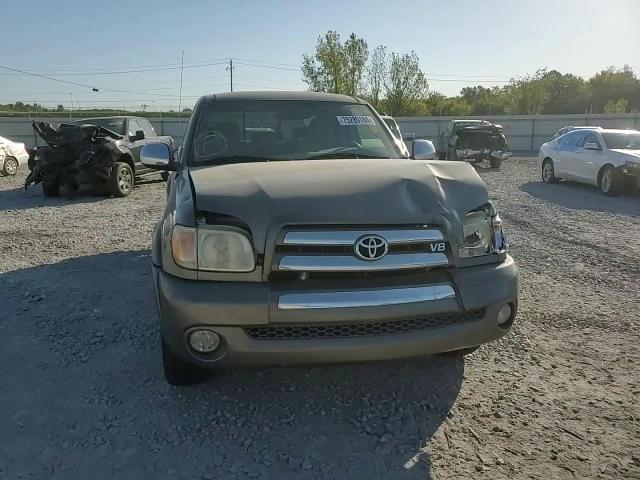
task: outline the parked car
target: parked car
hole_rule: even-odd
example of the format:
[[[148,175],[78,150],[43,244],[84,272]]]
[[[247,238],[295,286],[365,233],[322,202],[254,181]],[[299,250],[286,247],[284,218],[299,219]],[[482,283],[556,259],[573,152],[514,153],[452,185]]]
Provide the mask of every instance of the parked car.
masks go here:
[[[605,195],[614,195],[620,193],[630,183],[640,188],[640,131],[595,128],[574,130],[542,145],[538,155],[538,165],[541,170],[542,180],[546,183],[556,183],[562,179],[571,180],[598,186]]]
[[[393,134],[396,138],[402,140],[403,138],[399,125],[393,117],[386,115],[382,115],[381,117],[385,123],[389,128]]]
[[[108,117],[88,118],[75,121],[71,123],[77,125],[89,124],[99,126],[112,131],[122,137],[116,142],[122,153],[121,161],[128,165],[131,169],[134,179],[150,175],[158,172],[147,167],[140,162],[140,152],[143,146],[149,143],[156,143],[158,142],[165,143],[174,149],[174,141],[172,137],[168,136],[158,136],[149,120],[143,117],[127,116]],[[165,181],[167,178],[167,174],[163,172],[162,177]]]
[[[576,130],[584,129],[591,130],[595,128],[602,128],[598,126],[566,126],[561,128],[556,132],[552,138],[554,139],[567,133],[571,131]]]
[[[412,160],[403,144],[396,142],[375,110],[362,100],[342,95],[305,92],[238,92],[205,96],[196,103],[178,159],[166,144],[144,146],[140,159],[151,168],[177,171],[168,182],[166,212],[154,230],[152,248],[153,276],[160,322],[164,375],[170,384],[189,384],[207,378],[212,369],[232,365],[274,365],[387,359],[455,351],[461,353],[507,334],[513,322],[518,304],[517,273],[513,259],[508,254],[502,223],[480,176],[465,162],[423,161],[423,153],[434,154],[428,142],[414,140]]]
[[[488,159],[491,168],[500,168],[503,161],[512,156],[503,133],[502,127],[483,120],[452,120],[447,129],[439,136],[437,147],[439,159],[456,160],[463,160],[474,163],[480,163]]]
[[[0,173],[7,176],[15,176],[19,170],[20,166],[27,164],[29,156],[24,143],[15,142],[11,141],[4,137],[0,137]]]

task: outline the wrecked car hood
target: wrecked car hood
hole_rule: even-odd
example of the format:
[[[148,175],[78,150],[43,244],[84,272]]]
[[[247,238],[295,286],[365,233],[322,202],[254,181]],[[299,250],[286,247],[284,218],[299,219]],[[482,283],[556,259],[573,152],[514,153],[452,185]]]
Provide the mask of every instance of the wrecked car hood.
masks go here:
[[[318,224],[375,225],[389,224],[402,225],[442,224],[451,231],[461,231],[461,220],[467,212],[486,203],[488,199],[486,187],[474,169],[466,163],[446,161],[423,161],[399,159],[348,159],[344,160],[316,160],[249,163],[193,168],[190,173],[195,189],[197,210],[237,217],[249,225],[256,249],[263,249],[270,227],[277,231],[284,225]]]

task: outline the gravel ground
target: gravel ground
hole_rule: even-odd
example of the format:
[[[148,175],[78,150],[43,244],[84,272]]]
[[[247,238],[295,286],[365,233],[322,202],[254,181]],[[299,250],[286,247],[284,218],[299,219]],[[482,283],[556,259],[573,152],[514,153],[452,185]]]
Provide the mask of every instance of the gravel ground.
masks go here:
[[[640,478],[640,295],[640,196],[605,198],[595,189],[574,184],[545,185],[539,182],[533,158],[511,159],[500,172],[480,171],[504,219],[521,273],[521,303],[517,323],[510,335],[464,359],[435,357],[372,364],[230,371],[207,383],[187,388],[171,388],[161,377],[158,337],[150,280],[149,253],[151,227],[162,214],[164,183],[145,181],[126,199],[81,197],[73,201],[44,199],[39,188],[20,189],[24,177],[0,178],[0,380],[0,478],[76,479],[147,478],[285,479],[622,478]]]

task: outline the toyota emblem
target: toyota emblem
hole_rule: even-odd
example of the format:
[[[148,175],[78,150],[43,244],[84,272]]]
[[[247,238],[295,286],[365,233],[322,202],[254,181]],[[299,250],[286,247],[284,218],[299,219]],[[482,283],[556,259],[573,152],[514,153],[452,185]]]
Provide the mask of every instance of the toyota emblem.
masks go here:
[[[387,241],[382,236],[370,234],[372,235],[364,235],[357,240],[354,246],[355,255],[362,260],[371,261],[378,260],[385,256],[388,252],[389,246]]]

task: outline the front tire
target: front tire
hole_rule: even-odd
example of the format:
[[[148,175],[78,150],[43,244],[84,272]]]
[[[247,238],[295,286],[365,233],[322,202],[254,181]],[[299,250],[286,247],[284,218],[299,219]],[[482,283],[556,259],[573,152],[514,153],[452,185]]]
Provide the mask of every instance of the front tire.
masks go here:
[[[494,169],[500,169],[502,164],[502,159],[494,158],[490,158],[489,160],[491,168]]]
[[[174,386],[190,385],[202,382],[208,379],[212,376],[212,372],[208,370],[195,366],[183,360],[174,353],[164,339],[161,336],[161,342],[163,366],[164,375],[167,382]]]
[[[14,176],[18,173],[19,165],[17,159],[13,157],[6,157],[4,161],[3,170],[2,168],[2,173],[7,176]]]
[[[622,180],[619,175],[612,166],[607,165],[609,166],[605,166],[600,175],[599,181],[599,185],[602,193],[609,196],[615,196],[619,193],[621,186]]]
[[[130,165],[124,162],[117,162],[112,166],[110,182],[110,188],[113,195],[117,197],[127,197],[131,192],[134,185],[134,176],[133,171]]]
[[[542,179],[544,183],[553,184],[558,183],[559,179],[555,175],[554,165],[551,159],[548,158],[543,161],[542,168]]]

